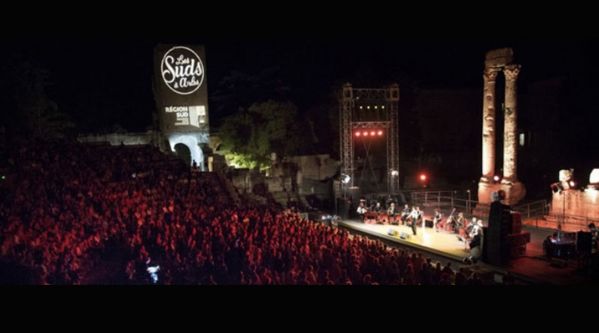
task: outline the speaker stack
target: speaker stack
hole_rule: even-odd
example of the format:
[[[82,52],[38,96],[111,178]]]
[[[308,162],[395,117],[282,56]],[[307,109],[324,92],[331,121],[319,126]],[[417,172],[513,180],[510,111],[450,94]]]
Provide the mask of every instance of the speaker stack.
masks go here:
[[[492,204],[489,216],[489,226],[484,231],[483,256],[483,260],[490,264],[499,266],[506,265],[511,257],[523,254],[522,243],[526,240],[527,236],[522,236],[521,230],[522,228],[520,214],[513,214],[507,206],[497,202]]]

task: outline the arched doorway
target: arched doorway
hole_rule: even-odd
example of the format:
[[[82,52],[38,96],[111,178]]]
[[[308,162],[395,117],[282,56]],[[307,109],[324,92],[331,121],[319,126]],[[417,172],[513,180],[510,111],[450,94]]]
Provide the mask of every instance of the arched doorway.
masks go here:
[[[190,166],[192,165],[195,160],[198,166],[201,171],[206,171],[205,168],[204,154],[202,150],[198,144],[199,141],[197,135],[193,134],[172,134],[169,138],[169,142],[172,150],[177,156],[181,158]],[[207,140],[202,140],[200,141],[204,142]]]
[[[191,165],[192,161],[191,156],[191,152],[188,146],[182,143],[177,143],[174,148],[175,148],[175,152],[177,156],[185,161],[186,165]]]

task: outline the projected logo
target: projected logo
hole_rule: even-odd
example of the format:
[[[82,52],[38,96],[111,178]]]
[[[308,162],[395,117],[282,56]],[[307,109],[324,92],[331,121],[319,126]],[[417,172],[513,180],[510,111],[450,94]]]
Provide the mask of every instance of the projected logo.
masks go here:
[[[176,121],[173,126],[191,126],[199,128],[203,125],[207,125],[207,115],[205,106],[170,106],[165,108],[165,113],[172,113],[176,115]]]
[[[161,72],[164,83],[174,92],[181,95],[189,95],[197,91],[201,86],[204,80],[204,66],[198,54],[188,47],[178,46],[170,49],[164,56],[161,63]]]

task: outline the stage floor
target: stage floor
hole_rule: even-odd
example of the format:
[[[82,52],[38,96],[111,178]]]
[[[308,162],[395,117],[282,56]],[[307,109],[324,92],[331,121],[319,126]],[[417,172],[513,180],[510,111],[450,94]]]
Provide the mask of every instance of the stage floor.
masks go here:
[[[460,241],[456,234],[443,231],[436,232],[431,228],[426,228],[418,227],[416,236],[414,236],[411,227],[407,226],[386,225],[374,224],[366,224],[356,221],[343,221],[338,224],[347,228],[390,241],[417,249],[433,253],[437,255],[460,261],[469,256],[470,253],[465,243]],[[392,236],[388,234],[391,229],[397,232],[397,236]],[[410,237],[401,238],[402,233]]]
[[[526,284],[544,284],[567,285],[589,283],[593,283],[590,278],[576,273],[577,263],[573,260],[565,267],[553,267],[552,262],[543,257],[542,243],[546,236],[552,234],[555,230],[527,227],[523,229],[531,233],[531,242],[527,246],[527,251],[526,255],[512,260],[508,266],[504,267],[493,266],[480,262],[476,265],[472,266],[480,272],[492,272],[504,275],[509,272]],[[465,244],[457,239],[457,235],[442,231],[438,233],[429,227],[423,232],[422,227],[417,228],[417,236],[413,236],[411,228],[407,226],[395,226],[389,225],[367,224],[354,220],[338,222],[343,227],[359,233],[368,235],[382,240],[433,254],[440,257],[461,261],[469,255],[469,251],[465,250]],[[398,236],[387,235],[390,229],[397,231],[400,236],[403,232],[411,237],[408,239],[402,239]]]

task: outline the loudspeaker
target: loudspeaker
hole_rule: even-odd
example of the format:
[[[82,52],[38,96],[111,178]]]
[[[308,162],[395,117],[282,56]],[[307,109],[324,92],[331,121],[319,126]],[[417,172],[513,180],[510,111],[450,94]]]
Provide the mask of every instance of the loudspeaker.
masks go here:
[[[521,213],[519,212],[512,212],[511,217],[511,227],[510,234],[517,234],[521,233],[522,229],[522,222]]]
[[[488,227],[483,227],[483,237],[482,256],[482,260],[486,262],[487,261],[488,251],[487,253],[488,245],[487,247],[488,237]]]
[[[510,257],[512,258],[516,258],[525,255],[526,251],[526,246],[515,246],[510,248]]]
[[[488,227],[490,228],[483,228],[483,261],[489,264],[499,266],[505,265],[509,262],[510,254],[510,249],[507,234],[502,234],[508,230],[500,230],[497,225],[496,228]]]
[[[509,244],[510,248],[517,247],[526,246],[526,244],[530,242],[530,233],[528,232],[523,232],[525,233],[521,233],[513,234],[509,235],[507,239]]]
[[[434,225],[432,220],[425,220],[426,226],[427,227],[432,228],[433,226]]]

